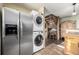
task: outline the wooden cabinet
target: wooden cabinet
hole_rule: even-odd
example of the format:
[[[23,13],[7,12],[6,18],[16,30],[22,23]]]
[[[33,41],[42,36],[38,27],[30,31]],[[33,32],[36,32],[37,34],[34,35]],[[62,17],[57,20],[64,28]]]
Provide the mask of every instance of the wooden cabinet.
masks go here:
[[[64,50],[65,54],[69,54],[73,55],[74,54],[79,55],[79,35],[77,35],[67,34],[65,37],[65,42],[64,46],[65,44],[65,49]]]
[[[69,20],[62,22],[61,25],[61,37],[64,37],[66,34],[66,30],[75,29],[75,21]]]
[[[54,14],[51,14],[47,16],[46,15],[45,20],[48,25],[48,28],[53,28],[51,27],[56,28],[57,28],[57,25],[58,17],[53,15]]]

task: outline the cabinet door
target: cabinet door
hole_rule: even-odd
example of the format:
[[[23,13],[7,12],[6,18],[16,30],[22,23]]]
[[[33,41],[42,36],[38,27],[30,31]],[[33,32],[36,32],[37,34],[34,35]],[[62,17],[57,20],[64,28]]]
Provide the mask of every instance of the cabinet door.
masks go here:
[[[66,34],[66,30],[70,29],[68,30],[75,29],[75,21],[69,20],[67,21],[63,21],[65,22],[61,23],[61,35],[63,38]]]

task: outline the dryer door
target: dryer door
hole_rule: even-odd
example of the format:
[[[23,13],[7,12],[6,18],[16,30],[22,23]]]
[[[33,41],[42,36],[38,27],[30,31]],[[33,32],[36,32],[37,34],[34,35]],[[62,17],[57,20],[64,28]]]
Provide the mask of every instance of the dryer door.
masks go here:
[[[38,16],[37,15],[36,22],[38,25],[42,24],[42,17]]]
[[[37,46],[41,46],[43,42],[43,36],[40,34],[36,36],[35,41],[35,45]]]

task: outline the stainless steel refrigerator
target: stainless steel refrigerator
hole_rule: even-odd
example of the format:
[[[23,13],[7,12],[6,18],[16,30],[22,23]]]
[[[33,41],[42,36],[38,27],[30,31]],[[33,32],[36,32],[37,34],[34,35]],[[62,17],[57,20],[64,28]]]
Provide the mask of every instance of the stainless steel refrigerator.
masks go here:
[[[33,27],[32,24],[32,17],[29,15],[27,15],[18,11],[8,8],[3,8],[2,11],[2,43],[1,41],[2,45],[2,49],[1,47],[2,51],[0,52],[4,55],[20,55],[18,54],[24,55],[28,55],[32,54],[33,47],[32,44],[33,46],[32,41],[32,32],[33,34],[32,27]]]

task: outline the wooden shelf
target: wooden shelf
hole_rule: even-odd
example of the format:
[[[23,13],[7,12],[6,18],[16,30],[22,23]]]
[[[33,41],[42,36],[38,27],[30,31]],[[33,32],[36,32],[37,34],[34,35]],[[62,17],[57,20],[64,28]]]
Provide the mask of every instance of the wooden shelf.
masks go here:
[[[59,29],[60,31],[59,26],[59,20],[60,18],[52,14],[49,15],[45,17],[45,21],[46,27],[45,25],[46,29],[48,29],[47,33],[48,31],[47,38],[46,39],[47,43],[51,44],[52,43],[55,42],[52,40],[58,40],[59,38],[59,31],[60,33]],[[52,29],[55,29],[58,30],[50,33],[51,28]],[[50,42],[51,42],[51,43],[50,43]]]

